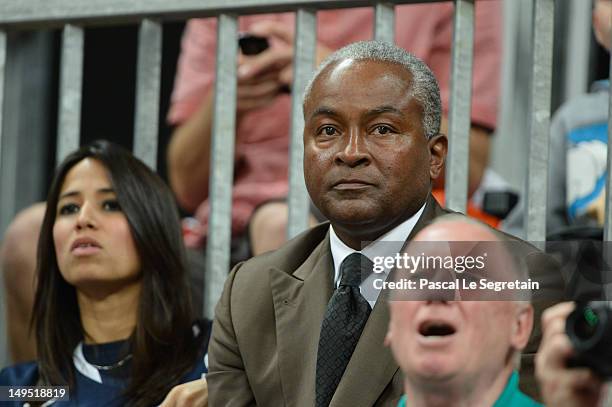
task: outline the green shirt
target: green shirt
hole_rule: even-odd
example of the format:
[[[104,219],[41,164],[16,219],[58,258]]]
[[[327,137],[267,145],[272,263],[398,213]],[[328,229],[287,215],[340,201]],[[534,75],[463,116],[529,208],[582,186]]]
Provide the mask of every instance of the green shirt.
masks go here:
[[[500,396],[492,407],[541,407],[543,406],[521,392],[518,386],[519,380],[518,372],[514,371],[510,377],[506,386]],[[398,407],[406,407],[406,397],[404,394],[398,403]]]

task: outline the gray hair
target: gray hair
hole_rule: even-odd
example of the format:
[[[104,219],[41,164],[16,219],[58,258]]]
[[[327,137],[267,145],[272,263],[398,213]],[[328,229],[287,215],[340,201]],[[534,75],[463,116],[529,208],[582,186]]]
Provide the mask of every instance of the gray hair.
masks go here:
[[[431,138],[439,133],[441,120],[441,100],[438,82],[430,68],[421,60],[412,54],[401,48],[387,42],[375,41],[360,41],[348,45],[333,53],[324,60],[315,72],[305,89],[304,96],[304,102],[309,97],[313,84],[323,71],[330,66],[344,60],[365,60],[382,61],[402,65],[411,75],[412,79],[410,95],[418,101],[423,111],[423,118],[422,125],[426,137]]]

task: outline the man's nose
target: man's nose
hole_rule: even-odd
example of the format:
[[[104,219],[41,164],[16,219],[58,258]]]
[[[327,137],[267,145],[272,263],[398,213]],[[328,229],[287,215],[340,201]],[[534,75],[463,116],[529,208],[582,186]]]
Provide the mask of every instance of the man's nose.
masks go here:
[[[93,228],[97,227],[96,211],[92,204],[85,202],[81,207],[77,216],[77,220],[76,227],[78,229]]]
[[[361,165],[366,165],[370,163],[370,156],[365,138],[358,130],[351,130],[349,133],[344,145],[336,155],[335,159],[337,164],[342,164],[354,167]]]

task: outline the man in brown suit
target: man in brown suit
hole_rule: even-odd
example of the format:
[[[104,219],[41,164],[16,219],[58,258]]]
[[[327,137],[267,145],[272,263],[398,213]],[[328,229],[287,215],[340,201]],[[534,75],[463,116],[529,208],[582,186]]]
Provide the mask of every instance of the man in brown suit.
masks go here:
[[[431,197],[431,182],[442,174],[448,139],[439,133],[441,112],[439,88],[433,74],[423,62],[401,49],[389,44],[371,41],[352,44],[334,53],[322,64],[304,94],[304,169],[306,184],[312,201],[330,221],[313,228],[287,243],[281,249],[254,258],[236,266],[229,276],[217,308],[209,350],[210,371],[207,376],[211,406],[354,406],[395,405],[402,393],[402,378],[390,352],[383,344],[389,319],[388,308],[382,295],[366,301],[360,294],[361,286],[345,279],[349,272],[348,260],[369,241],[407,241],[432,219],[446,212]],[[550,269],[549,259],[528,247],[539,258],[529,264]],[[339,310],[350,310],[351,315],[346,317]],[[343,300],[352,301],[350,306],[341,305]]]

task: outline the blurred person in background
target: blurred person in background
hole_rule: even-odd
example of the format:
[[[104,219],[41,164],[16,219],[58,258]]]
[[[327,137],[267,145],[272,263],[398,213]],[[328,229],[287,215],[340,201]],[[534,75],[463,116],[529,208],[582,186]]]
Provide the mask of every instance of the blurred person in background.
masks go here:
[[[564,104],[554,116],[551,126],[551,148],[549,200],[550,209],[549,228],[553,230],[569,226],[582,225],[603,227],[605,207],[605,190],[609,100],[609,79],[594,83],[590,93],[571,100]],[[612,39],[612,0],[595,0],[593,14],[593,26],[597,42],[609,52]]]
[[[549,165],[547,234],[556,236],[552,240],[579,238],[597,238],[601,240],[601,228],[604,222],[605,208],[605,189],[606,177],[610,78],[593,83],[591,92],[567,101],[555,113],[551,122],[551,139]],[[592,23],[597,42],[609,52],[612,39],[612,0],[594,0]],[[504,226],[504,230],[518,236],[523,236],[524,206],[510,216]]]

